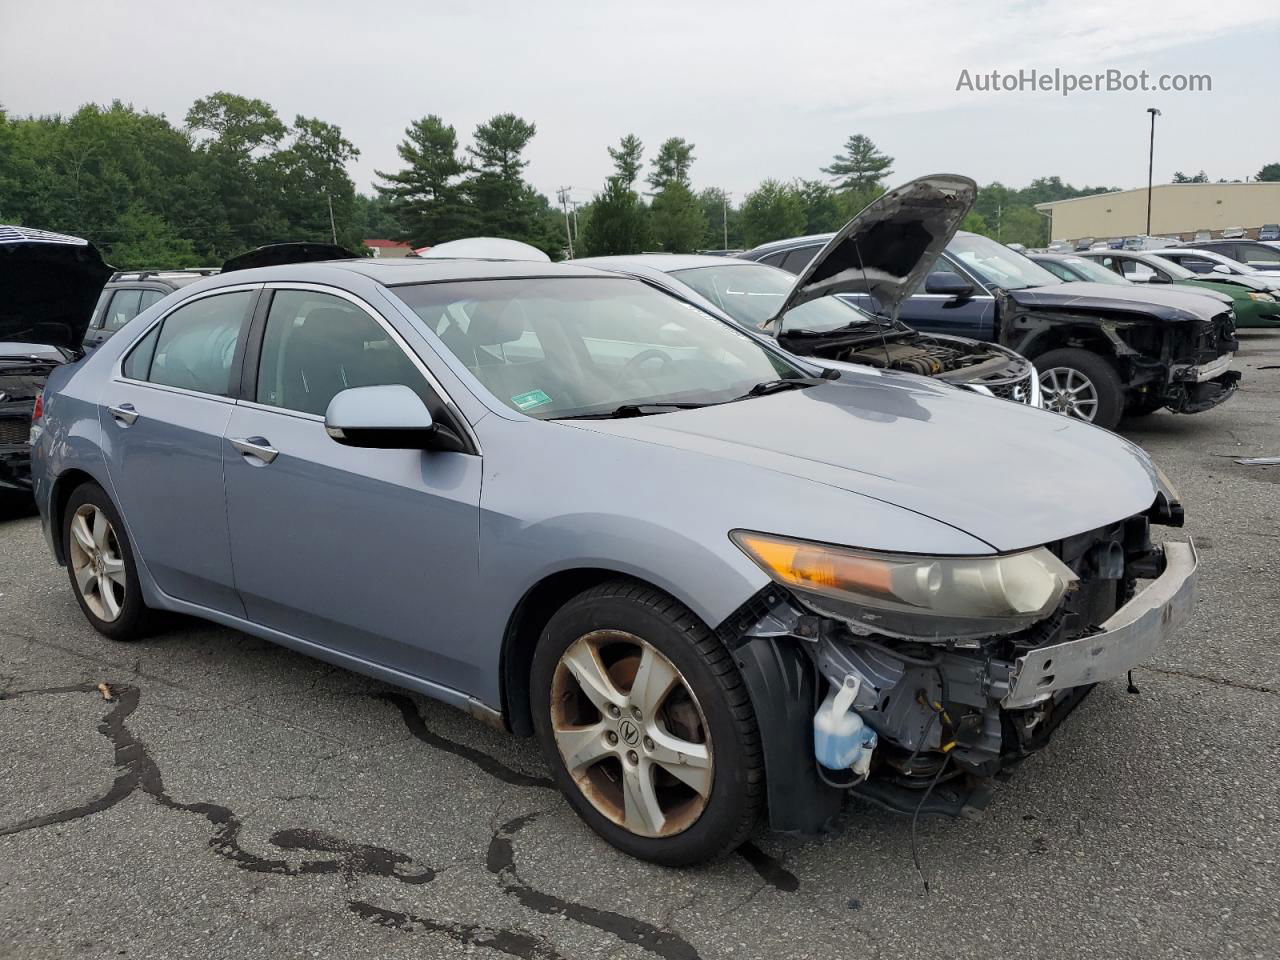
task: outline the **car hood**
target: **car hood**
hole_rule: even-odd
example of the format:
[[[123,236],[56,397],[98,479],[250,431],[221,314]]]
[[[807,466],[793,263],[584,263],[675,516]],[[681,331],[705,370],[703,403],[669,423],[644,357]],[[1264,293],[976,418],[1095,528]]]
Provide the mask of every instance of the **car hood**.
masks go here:
[[[999,402],[915,376],[849,370],[837,382],[704,408],[629,419],[572,421],[575,427],[739,462],[837,488],[903,508],[954,527],[1002,552],[1048,543],[1112,523],[1152,507],[1159,489],[1155,470],[1144,452],[1116,435],[1083,422],[1018,404]],[[673,495],[678,495],[679,478],[671,478]]]
[[[1164,320],[1185,321],[1194,319],[1209,320],[1222,312],[1224,304],[1232,299],[1208,289],[1194,291],[1165,289],[1151,290],[1146,285],[1134,284],[1128,286],[1082,281],[1042,287],[1009,290],[1006,297],[1019,307],[1033,309],[1061,310],[1094,314],[1131,314],[1137,312],[1150,314]]]
[[[1241,292],[1269,292],[1275,288],[1280,277],[1265,278],[1261,276],[1253,276],[1241,274],[1221,274],[1209,273],[1190,278],[1183,282],[1189,285],[1196,286],[1203,284],[1216,284],[1222,287],[1235,287]],[[1206,286],[1205,289],[1220,289]]]
[[[255,268],[334,260],[357,259],[358,255],[344,247],[334,244],[310,242],[290,242],[265,245],[226,260],[222,265],[220,273]]]
[[[833,236],[797,278],[790,293],[770,323],[798,305],[827,295],[865,293],[873,297],[889,317],[896,317],[901,304],[920,285],[972,207],[977,195],[977,184],[967,177],[951,174],[936,174],[915,179],[888,192],[870,204]]]
[[[39,344],[74,351],[80,348],[97,300],[112,271],[95,247],[83,239],[21,227],[0,225],[0,289],[5,293],[0,299],[0,354],[10,354],[20,344]]]

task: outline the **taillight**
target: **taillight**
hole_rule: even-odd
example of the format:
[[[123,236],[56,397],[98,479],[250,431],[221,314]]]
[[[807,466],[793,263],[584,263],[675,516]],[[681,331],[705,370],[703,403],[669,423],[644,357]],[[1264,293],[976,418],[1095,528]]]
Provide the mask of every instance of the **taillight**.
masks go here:
[[[32,415],[32,423],[42,420],[43,415],[43,389],[37,393],[34,403]]]

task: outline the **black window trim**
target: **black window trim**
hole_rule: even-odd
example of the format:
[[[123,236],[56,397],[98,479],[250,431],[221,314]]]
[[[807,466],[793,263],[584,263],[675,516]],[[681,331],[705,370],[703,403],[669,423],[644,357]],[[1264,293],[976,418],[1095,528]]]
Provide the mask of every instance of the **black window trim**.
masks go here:
[[[263,288],[261,283],[231,285],[204,291],[182,300],[146,326],[116,360],[113,370],[114,381],[232,404],[236,402],[236,386],[239,380],[251,323],[246,322],[252,317]],[[174,313],[192,303],[210,297],[242,292],[251,292],[250,301],[243,316],[229,375],[229,395],[213,394],[129,377],[124,374],[123,367],[128,358],[152,332],[157,330]]]
[[[481,446],[472,426],[432,371],[394,326],[371,305],[357,295],[342,288],[311,282],[272,281],[262,285],[262,294],[255,304],[247,324],[243,357],[237,347],[237,358],[241,361],[238,391],[233,398],[236,403],[252,409],[323,423],[325,417],[283,407],[256,402],[257,376],[270,306],[277,291],[288,291],[327,294],[348,302],[365,313],[386,332],[389,338],[404,353],[440,403],[448,425],[462,438],[469,454],[482,456]]]

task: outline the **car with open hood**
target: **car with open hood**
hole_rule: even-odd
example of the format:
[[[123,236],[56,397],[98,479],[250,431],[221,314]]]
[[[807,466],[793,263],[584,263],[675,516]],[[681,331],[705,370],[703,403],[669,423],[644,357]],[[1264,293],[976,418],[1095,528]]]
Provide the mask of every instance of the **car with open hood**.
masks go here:
[[[198,616],[451,703],[538,743],[557,784],[582,820],[621,850],[663,864],[686,864],[722,855],[744,841],[764,811],[779,829],[815,831],[832,822],[849,790],[903,812],[974,813],[1005,769],[1044,744],[1091,689],[1149,657],[1193,612],[1197,559],[1189,541],[1154,542],[1152,527],[1181,525],[1177,493],[1142,450],[1109,432],[1021,404],[997,402],[932,380],[849,365],[834,380],[764,338],[657,286],[583,265],[461,258],[297,263],[228,272],[192,283],[141,315],[84,360],[52,371],[32,430],[35,495],[46,537],[90,626],[119,642],[142,636],[155,609]],[[1124,749],[1122,737],[1089,750]]]
[[[930,247],[916,240],[924,215],[890,199],[913,185],[909,183],[871,204],[884,212],[883,220],[871,219],[850,257],[834,265],[823,249],[841,236],[828,234],[795,238],[763,245],[741,255],[801,275],[816,258],[827,261],[817,282],[875,313],[890,315],[923,332],[956,335],[1002,344],[1032,361],[1038,372],[1045,407],[1113,429],[1124,415],[1150,413],[1163,408],[1180,413],[1197,413],[1222,403],[1234,393],[1240,374],[1230,368],[1236,347],[1234,313],[1225,305],[1191,294],[1180,300],[1146,297],[1143,289],[1092,283],[1064,284],[1061,279],[1001,243],[969,232],[957,231],[925,272],[918,269],[918,260]],[[872,267],[884,270],[888,278],[874,276]],[[865,264],[870,282],[860,273]]]
[[[1208,292],[1225,295],[1230,298],[1237,327],[1268,327],[1280,325],[1280,303],[1270,277],[1280,277],[1280,274],[1260,275],[1215,272],[1202,274],[1154,252],[1100,251],[1082,255],[1101,266],[1126,278],[1136,285],[1170,287],[1183,291]]]
[[[833,294],[849,291],[847,287],[799,280],[778,267],[731,257],[655,254],[586,258],[574,262],[631,275],[664,286],[710,310],[717,311],[753,331],[773,336],[787,351],[828,365],[848,363],[932,377],[986,395],[1036,405],[1040,402],[1038,382],[1032,364],[1009,348],[959,337],[920,333],[891,317],[874,315]],[[971,203],[976,187],[968,178],[936,177],[914,182],[909,189],[867,209],[840,232],[841,241],[828,244],[822,255],[838,261],[848,256],[853,246],[868,244],[868,225],[886,220],[886,205],[909,205],[919,213],[931,204],[937,208],[925,226],[937,234],[921,233],[915,238],[929,247],[919,257],[915,271],[922,276],[943,249]],[[866,280],[886,302],[892,298],[880,265],[870,265]],[[824,276],[824,265],[816,259],[811,266],[813,276]]]
[[[80,358],[82,344],[98,295],[111,272],[96,248],[83,239],[19,226],[0,225],[0,290],[6,291],[0,303],[0,490],[24,491],[30,487],[30,458],[29,433],[44,382],[51,371]]]

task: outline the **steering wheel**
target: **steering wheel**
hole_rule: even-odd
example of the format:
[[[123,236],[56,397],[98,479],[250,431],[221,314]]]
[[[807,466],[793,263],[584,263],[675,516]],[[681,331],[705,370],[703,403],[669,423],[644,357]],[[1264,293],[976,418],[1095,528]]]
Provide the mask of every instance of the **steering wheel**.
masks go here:
[[[641,365],[651,360],[656,359],[662,363],[657,373],[661,374],[673,361],[673,357],[661,350],[651,348],[642,351],[626,361],[620,375],[624,378],[631,379],[639,376],[639,369]]]

